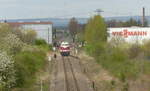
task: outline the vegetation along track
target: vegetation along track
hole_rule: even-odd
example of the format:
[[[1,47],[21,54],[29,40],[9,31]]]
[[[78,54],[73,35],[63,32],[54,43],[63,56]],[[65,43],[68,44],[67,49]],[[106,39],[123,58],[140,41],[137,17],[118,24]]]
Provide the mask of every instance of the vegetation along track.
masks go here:
[[[80,91],[80,89],[75,75],[71,60],[71,58],[67,57],[63,57],[62,60],[63,60],[63,64],[65,77],[65,81],[66,85],[65,84],[66,88],[66,91]]]

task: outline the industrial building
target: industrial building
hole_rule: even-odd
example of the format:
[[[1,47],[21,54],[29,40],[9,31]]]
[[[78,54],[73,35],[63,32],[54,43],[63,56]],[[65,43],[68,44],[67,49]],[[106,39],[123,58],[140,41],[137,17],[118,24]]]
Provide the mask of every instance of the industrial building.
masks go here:
[[[140,44],[146,41],[150,40],[150,27],[121,27],[119,28],[108,28],[108,32],[109,36],[108,37],[108,41],[109,41],[113,38],[119,38],[129,43],[140,43]]]
[[[52,44],[52,24],[53,26],[52,22],[43,22],[37,21],[35,22],[7,22],[10,26],[20,28],[24,30],[26,30],[30,29],[35,30],[37,34],[37,38],[44,39],[47,43]]]

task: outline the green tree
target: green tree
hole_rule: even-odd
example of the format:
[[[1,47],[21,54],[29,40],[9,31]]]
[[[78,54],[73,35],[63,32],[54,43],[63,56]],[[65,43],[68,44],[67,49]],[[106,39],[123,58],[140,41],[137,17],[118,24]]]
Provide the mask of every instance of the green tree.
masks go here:
[[[24,33],[23,42],[27,43],[28,44],[34,44],[35,41],[37,36],[36,32],[33,30],[26,30]]]
[[[107,30],[106,25],[102,17],[98,15],[96,16],[95,16],[89,20],[88,24],[86,25],[85,32],[85,41],[86,41],[88,46],[88,50],[93,53],[94,52],[96,54],[98,54],[102,52],[103,51],[99,51],[105,49],[103,48],[105,43],[107,40]]]
[[[87,43],[93,44],[94,42],[94,44],[98,42],[106,42],[107,40],[107,29],[103,19],[101,16],[93,16],[95,17],[91,18],[86,26],[85,33],[85,39]]]
[[[106,22],[108,27],[126,27],[139,26],[140,26],[141,28],[142,24],[141,20],[137,20],[133,18],[130,18],[130,19],[126,21],[122,21],[112,20]],[[145,20],[144,27],[147,27],[148,26],[148,22],[146,18]]]
[[[0,91],[32,91],[23,89],[25,88],[29,89],[28,88],[33,86],[36,82],[37,77],[36,73],[40,72],[38,71],[40,70],[44,70],[44,66],[46,65],[46,54],[49,49],[49,46],[44,40],[36,39],[36,35],[35,31],[29,30],[24,31],[22,30],[10,27],[8,24],[2,23],[0,25]],[[14,88],[18,89],[20,90],[13,90]]]
[[[7,34],[9,34],[11,31],[11,29],[8,24],[2,23],[0,25],[0,42],[5,36],[6,38]]]
[[[123,27],[129,27],[134,26],[138,26],[138,22],[132,18],[131,19],[123,23]]]

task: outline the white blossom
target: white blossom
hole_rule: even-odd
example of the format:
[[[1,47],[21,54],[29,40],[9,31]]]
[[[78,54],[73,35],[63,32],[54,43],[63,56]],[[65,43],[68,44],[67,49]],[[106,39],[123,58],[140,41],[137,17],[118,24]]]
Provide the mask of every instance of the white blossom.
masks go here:
[[[14,61],[13,61],[11,56],[8,56],[6,52],[2,52],[0,49],[0,86],[2,86],[9,87],[9,88],[13,86],[15,82],[15,74],[14,65]]]
[[[13,53],[11,52],[15,52],[19,50],[20,50],[23,45],[23,42],[14,34],[8,34],[7,36],[3,38],[0,42],[1,43],[0,48],[1,50],[6,51],[9,53],[9,52]]]

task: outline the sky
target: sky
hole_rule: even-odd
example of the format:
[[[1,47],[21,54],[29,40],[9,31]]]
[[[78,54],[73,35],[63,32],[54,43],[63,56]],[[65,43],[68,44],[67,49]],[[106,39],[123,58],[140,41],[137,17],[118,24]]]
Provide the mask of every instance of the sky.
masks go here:
[[[146,15],[150,15],[150,0],[0,0],[0,19],[13,19],[32,18],[49,18],[47,17],[54,18],[62,18],[79,17],[83,18],[86,17],[90,17],[94,15],[96,9],[100,9],[104,11],[104,12],[100,13],[105,17],[122,16],[132,16],[141,15],[142,13],[142,7],[144,6],[146,9]]]

